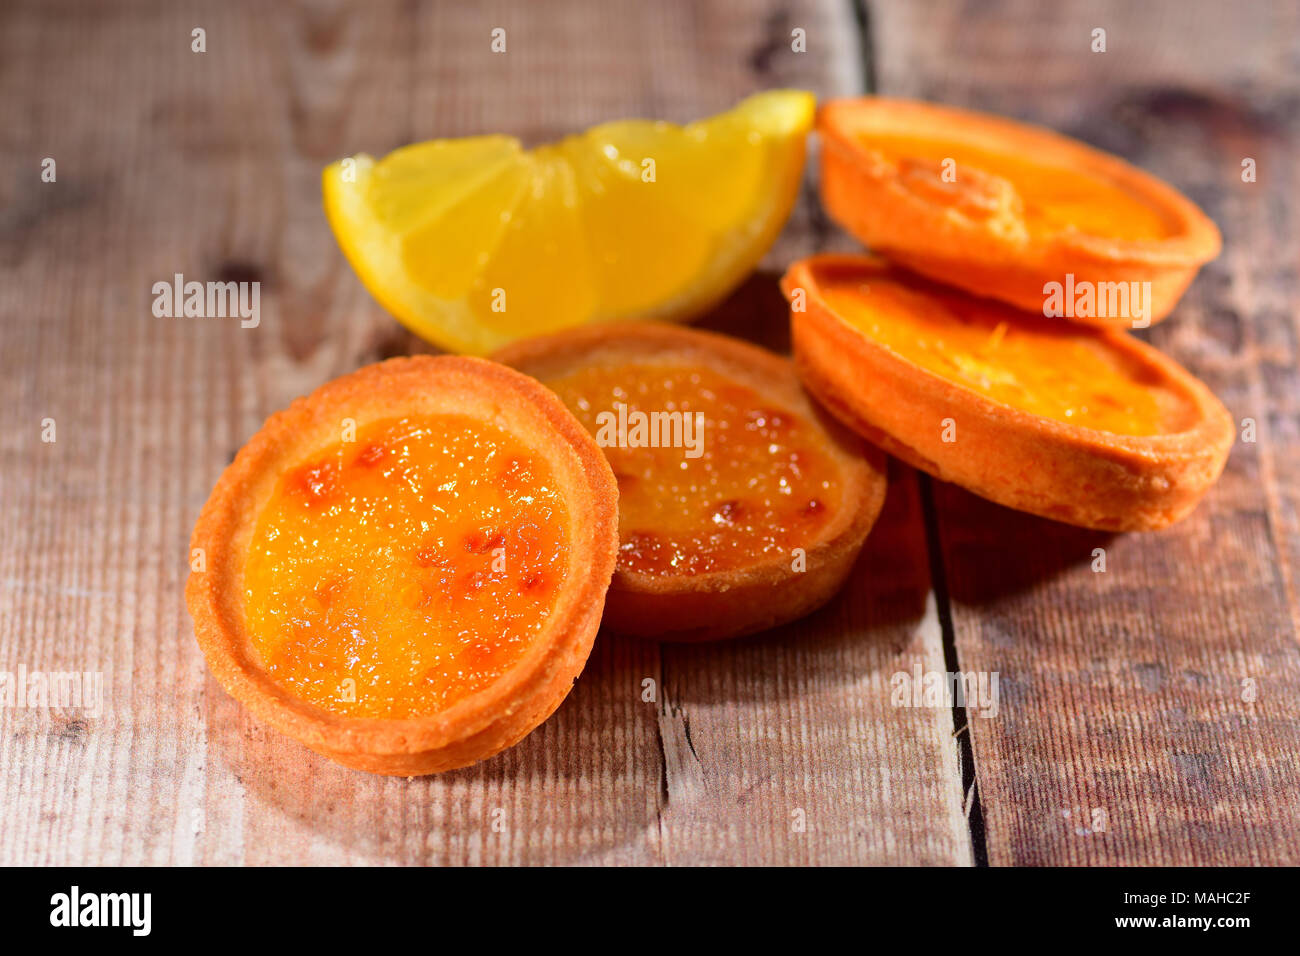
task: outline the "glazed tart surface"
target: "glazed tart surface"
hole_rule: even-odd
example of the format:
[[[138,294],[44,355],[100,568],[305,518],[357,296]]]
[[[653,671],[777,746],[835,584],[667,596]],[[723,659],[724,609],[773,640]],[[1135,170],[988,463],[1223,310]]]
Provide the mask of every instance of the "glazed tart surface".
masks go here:
[[[207,555],[207,568],[193,572],[186,592],[202,648],[217,679],[261,718],[328,756],[359,769],[402,774],[433,772],[480,760],[525,736],[558,706],[587,659],[616,557],[616,485],[599,449],[558,400],[527,377],[480,359],[419,357],[391,360],[334,381],[270,419],[222,476],[195,529],[193,546]]]
[[[850,327],[922,369],[1031,414],[1082,427],[1119,434],[1150,435],[1179,430],[1193,412],[1144,365],[1112,347],[1104,336],[1068,328],[1032,315],[1014,315],[999,304],[928,284],[922,285],[901,274],[874,275],[865,280],[847,273],[829,276],[818,288],[825,305]]]
[[[612,465],[619,487],[620,555],[606,620],[614,630],[680,640],[737,636],[801,615],[827,599],[844,577],[882,502],[884,483],[880,460],[808,403],[788,361],[742,343],[701,332],[650,325],[621,324],[522,343],[497,355],[501,360],[535,376],[559,396],[597,440]],[[781,592],[746,604],[745,595],[760,582]],[[655,430],[655,418],[684,430]],[[795,571],[798,552],[807,555],[808,567]]]
[[[942,287],[871,257],[825,256],[796,262],[782,282],[792,307],[796,359],[806,384],[831,410],[865,436],[922,469],[1003,504],[1068,522],[1117,531],[1160,527],[1186,514],[1220,473],[1232,438],[1231,419],[1209,390],[1170,359],[1123,332],[1064,325]]]
[[[593,365],[546,381],[594,436],[601,432],[600,416],[624,404],[630,416],[664,411],[699,417],[691,426],[700,445],[698,457],[685,448],[602,446],[618,481],[620,493],[620,570],[655,574],[688,575],[734,570],[773,556],[782,556],[816,538],[838,507],[843,494],[840,464],[821,447],[825,439],[818,426],[795,411],[773,407],[757,390],[706,367],[672,359],[651,359],[620,365]]]
[[[1073,322],[1102,326],[1140,327],[1166,317],[1202,265],[1217,255],[1222,244],[1217,228],[1191,201],[1167,184],[1113,156],[1047,130],[992,115],[925,103],[879,98],[827,102],[818,115],[818,131],[822,138],[822,199],[832,217],[872,249],[919,272],[960,288],[1043,314],[1049,284],[1136,283],[1141,300],[1113,310],[1097,299],[1085,307],[1059,311]]]
[[[420,415],[374,422],[359,431],[354,440],[331,447],[287,471],[257,519],[244,572],[245,610],[254,647],[269,675],[298,696],[336,714],[391,718],[426,717],[492,683],[515,665],[545,625],[568,573],[567,509],[548,463],[503,429],[462,415]]]
[[[1018,222],[1015,228],[1030,236],[1045,237],[1072,232],[1128,240],[1156,241],[1178,235],[1181,223],[1167,210],[1154,205],[1098,171],[1066,163],[1063,156],[1047,158],[955,137],[909,135],[887,132],[878,135],[865,130],[850,138],[853,144],[899,169],[919,191],[929,187],[931,198],[973,216],[998,212],[996,202],[1002,181],[1015,189],[1006,195],[1008,213],[1014,211]],[[944,181],[944,163],[951,162],[952,182]]]

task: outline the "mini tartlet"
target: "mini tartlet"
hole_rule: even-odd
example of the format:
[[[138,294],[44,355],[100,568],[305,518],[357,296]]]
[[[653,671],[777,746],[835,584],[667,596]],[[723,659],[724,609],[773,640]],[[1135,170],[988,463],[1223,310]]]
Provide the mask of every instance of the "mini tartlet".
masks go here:
[[[1048,130],[988,114],[919,102],[870,97],[828,102],[820,108],[816,125],[821,141],[821,197],[829,215],[872,250],[934,279],[1044,315],[1052,282],[1064,289],[1087,289],[1094,303],[1052,310],[1082,324],[1138,327],[1164,319],[1202,266],[1217,255],[1222,243],[1216,226],[1191,201],[1169,185],[1118,158]],[[1099,283],[1149,283],[1149,302],[1113,309],[1123,289]],[[1136,290],[1145,302],[1145,287]]]
[[[807,387],[830,410],[861,435],[915,467],[1009,507],[1080,526],[1117,531],[1158,529],[1188,514],[1220,474],[1234,437],[1231,417],[1212,393],[1176,363],[1127,333],[1072,325],[1028,314],[933,283],[870,256],[817,256],[794,263],[781,284],[792,305],[792,331],[797,367]]]
[[[669,641],[700,641],[744,636],[802,617],[826,602],[841,587],[883,503],[886,485],[884,458],[817,408],[806,395],[789,361],[757,347],[715,334],[648,323],[617,323],[515,343],[493,357],[536,378],[556,392],[598,440],[611,461],[620,488],[620,558],[606,602],[605,626],[614,632]]]
[[[199,642],[215,678],[260,720],[346,766],[381,774],[417,775],[469,765],[514,744],[545,720],[567,695],[590,653],[617,552],[617,490],[611,470],[596,444],[555,396],[524,375],[481,359],[428,356],[388,360],[334,380],[269,418],[225,470],[198,519],[191,543],[200,560],[185,591]]]

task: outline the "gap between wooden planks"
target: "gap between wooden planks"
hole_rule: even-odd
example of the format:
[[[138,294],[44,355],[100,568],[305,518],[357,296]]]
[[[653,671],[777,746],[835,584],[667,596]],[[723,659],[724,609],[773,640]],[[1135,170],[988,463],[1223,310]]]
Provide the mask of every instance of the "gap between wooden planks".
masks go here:
[[[103,669],[111,692],[103,720],[56,723],[41,715],[0,713],[0,863],[553,863],[557,862],[970,863],[951,713],[888,706],[891,673],[945,667],[916,482],[904,469],[854,580],[837,602],[809,620],[742,645],[680,649],[602,640],[569,702],[523,745],[476,769],[414,781],[373,778],[341,769],[257,725],[208,678],[181,601],[189,527],[222,466],[268,414],[326,379],[391,353],[421,349],[372,303],[343,263],[320,213],[318,170],[333,158],[363,149],[378,154],[418,138],[511,129],[534,141],[621,114],[687,119],[724,108],[756,88],[793,84],[827,95],[860,89],[860,36],[848,4],[696,4],[667,4],[277,7],[253,4],[5,5],[0,47],[14,86],[6,140],[0,300],[6,331],[0,506],[7,544],[0,558],[0,647],[9,658],[49,667]],[[148,289],[174,274],[261,280],[263,319],[257,330],[151,319]],[[755,327],[784,321],[773,273],[794,257],[838,241],[807,194],[764,271],[712,320],[762,339]],[[59,184],[41,192],[22,173],[45,152],[59,157]],[[509,29],[510,54],[493,60],[485,38],[495,25]],[[39,448],[33,439],[45,414],[59,419],[60,442]],[[792,54],[787,38],[795,25],[807,29],[809,53]],[[207,53],[190,52],[193,27],[207,30]],[[642,701],[645,679],[655,680],[655,700]]]
[[[881,92],[987,109],[1055,127],[1119,154],[1172,181],[1203,205],[1224,231],[1225,253],[1204,270],[1172,318],[1150,331],[1150,339],[1208,382],[1235,416],[1259,421],[1258,443],[1237,443],[1222,481],[1188,520],[1159,534],[1106,537],[1015,514],[945,485],[936,486],[943,569],[960,663],[967,669],[1000,671],[1003,702],[998,721],[971,721],[992,864],[1295,864],[1300,861],[1300,672],[1295,613],[1297,414],[1297,215],[1293,156],[1300,143],[1291,76],[1300,47],[1296,10],[1286,5],[1261,6],[1245,17],[1206,3],[1054,5],[1002,1],[983,6],[978,17],[947,3],[873,3],[874,47]],[[1264,171],[1255,184],[1241,182],[1241,159],[1256,156]],[[1108,573],[1092,574],[1090,557],[1095,546],[1107,549]],[[1092,30],[1107,29],[1108,51],[1091,52]]]

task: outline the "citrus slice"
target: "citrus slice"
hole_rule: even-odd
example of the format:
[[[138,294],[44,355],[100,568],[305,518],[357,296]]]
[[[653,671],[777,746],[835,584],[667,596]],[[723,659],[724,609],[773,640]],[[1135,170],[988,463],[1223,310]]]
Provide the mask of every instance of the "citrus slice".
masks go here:
[[[406,146],[377,161],[363,154],[330,165],[323,173],[324,207],[340,246],[366,287],[386,309],[418,335],[444,348],[481,355],[516,339],[587,323],[620,319],[688,320],[706,310],[732,290],[755,265],[779,233],[797,196],[814,109],[812,93],[772,90],[750,97],[728,112],[684,126],[645,120],[615,121],[529,151],[508,135],[438,140]]]

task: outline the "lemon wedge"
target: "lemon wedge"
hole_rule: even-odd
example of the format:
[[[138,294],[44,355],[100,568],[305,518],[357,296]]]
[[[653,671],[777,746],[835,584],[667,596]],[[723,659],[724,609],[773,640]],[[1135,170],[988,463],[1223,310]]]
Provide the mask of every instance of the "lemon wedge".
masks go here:
[[[688,320],[725,297],[753,268],[779,233],[797,197],[815,103],[810,92],[770,91],[750,97],[728,112],[684,126],[645,120],[615,121],[528,151],[512,136],[487,136],[429,141],[401,148],[377,161],[363,153],[328,166],[323,173],[324,207],[337,240],[363,283],[384,307],[420,337],[449,350],[483,355],[513,340],[591,322],[630,319]]]

